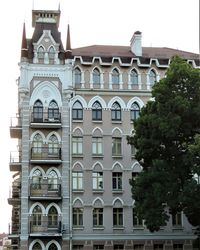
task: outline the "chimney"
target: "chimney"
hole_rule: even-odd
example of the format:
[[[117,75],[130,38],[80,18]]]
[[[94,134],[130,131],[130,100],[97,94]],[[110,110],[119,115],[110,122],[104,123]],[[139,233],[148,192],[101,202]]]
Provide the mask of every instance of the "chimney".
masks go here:
[[[131,44],[130,43],[131,48],[131,52],[137,56],[142,56],[142,33],[140,31],[136,31],[133,35],[130,42]]]

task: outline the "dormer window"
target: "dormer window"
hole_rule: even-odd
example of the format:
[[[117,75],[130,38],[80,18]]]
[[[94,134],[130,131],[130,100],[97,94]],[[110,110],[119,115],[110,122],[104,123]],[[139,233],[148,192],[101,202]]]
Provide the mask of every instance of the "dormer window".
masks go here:
[[[44,59],[44,49],[41,45],[38,50],[38,59]]]

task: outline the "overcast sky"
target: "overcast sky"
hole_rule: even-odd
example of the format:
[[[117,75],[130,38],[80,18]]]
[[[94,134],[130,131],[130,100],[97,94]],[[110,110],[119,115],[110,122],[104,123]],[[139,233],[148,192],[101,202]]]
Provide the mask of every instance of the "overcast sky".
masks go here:
[[[66,40],[67,24],[70,23],[71,37],[71,46],[74,48],[96,44],[107,45],[123,45],[128,46],[133,33],[138,30],[142,32],[142,45],[156,47],[168,47],[196,53],[199,53],[199,0],[103,0],[99,1],[95,0],[60,0],[61,16],[60,27],[59,29],[62,33],[62,39],[65,47]],[[4,231],[8,232],[8,224],[11,219],[11,206],[7,206],[7,199],[9,195],[9,186],[11,186],[12,175],[9,171],[9,155],[11,150],[15,151],[17,143],[10,139],[9,135],[10,117],[17,113],[17,89],[16,80],[19,76],[18,64],[20,57],[21,40],[23,23],[25,20],[28,38],[30,38],[33,31],[31,25],[32,9],[58,9],[59,4],[59,0],[7,0],[1,2],[1,13],[0,18],[1,36],[0,40],[1,56],[0,64],[1,78],[0,104],[1,106],[1,120],[0,124],[1,132],[1,142],[0,147],[1,151],[0,186],[0,233]]]

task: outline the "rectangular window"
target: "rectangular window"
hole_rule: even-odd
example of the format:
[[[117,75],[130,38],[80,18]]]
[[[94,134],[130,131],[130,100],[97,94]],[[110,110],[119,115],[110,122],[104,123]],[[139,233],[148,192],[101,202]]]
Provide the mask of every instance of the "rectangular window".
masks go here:
[[[115,172],[113,173],[112,174],[112,186],[113,190],[122,190],[122,173],[120,172]]]
[[[103,188],[103,172],[94,172],[92,173],[93,189],[96,190],[102,190]]]
[[[163,250],[163,244],[154,244],[154,248],[152,249],[157,250]]]
[[[102,138],[100,137],[93,137],[92,140],[92,154],[97,155],[102,155],[103,152],[102,147]]]
[[[172,225],[176,227],[176,226],[181,227],[182,225],[182,213],[180,212],[176,213],[178,214],[172,215]]]
[[[142,218],[139,218],[136,213],[134,207],[133,210],[133,227],[142,227],[143,226],[143,222]]]
[[[113,208],[113,226],[116,227],[123,226],[123,208]]]
[[[113,137],[112,140],[112,156],[121,156],[122,154],[121,139],[122,138],[117,137]]]
[[[98,227],[103,226],[103,208],[94,208],[93,211],[93,225],[94,227]]]
[[[83,173],[81,172],[74,172],[73,171],[72,176],[73,190],[82,190],[83,188]]]
[[[72,140],[72,153],[75,154],[82,154],[83,152],[83,138],[81,137],[73,137]]]
[[[125,247],[121,244],[115,244],[114,246],[114,250],[123,250],[124,248]]]
[[[133,249],[136,250],[143,250],[144,249],[144,245],[142,244],[135,244]]]
[[[73,226],[83,226],[83,209],[81,208],[73,208]]]
[[[174,250],[183,250],[183,244],[174,244],[173,247]]]

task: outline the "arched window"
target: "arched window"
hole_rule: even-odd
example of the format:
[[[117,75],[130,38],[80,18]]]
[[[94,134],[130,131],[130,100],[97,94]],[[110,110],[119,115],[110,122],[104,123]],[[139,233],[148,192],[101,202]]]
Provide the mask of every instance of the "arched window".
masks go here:
[[[39,100],[38,100],[34,103],[33,110],[33,122],[43,122],[43,105],[41,101]]]
[[[55,170],[51,170],[49,173],[48,178],[48,190],[57,190],[58,188],[58,176]]]
[[[83,108],[80,102],[78,101],[76,101],[73,106],[72,111],[72,119],[75,120],[82,120],[83,118]]]
[[[56,245],[53,243],[49,246],[48,250],[57,250],[58,249]]]
[[[43,141],[42,136],[38,133],[34,136],[33,141],[33,153],[36,157],[36,155],[40,156],[42,152]]]
[[[92,120],[102,120],[102,108],[101,104],[97,101],[93,103],[92,108]]]
[[[59,151],[58,144],[58,140],[57,138],[54,134],[50,136],[48,144],[48,151],[50,155],[57,155]]]
[[[100,84],[100,73],[98,69],[96,67],[93,71],[93,84]]]
[[[41,45],[38,49],[38,59],[44,59],[44,49]]]
[[[48,218],[48,227],[53,228],[57,228],[58,226],[58,214],[57,209],[53,206],[49,209]]]
[[[42,211],[40,206],[38,204],[33,210],[32,216],[33,220],[32,223],[33,221],[33,226],[41,226],[42,224]]]
[[[54,59],[55,57],[55,49],[51,46],[49,50],[49,59]]]
[[[112,121],[120,121],[121,119],[121,107],[118,102],[114,102],[111,108],[111,115]]]
[[[149,74],[149,79],[150,85],[152,85],[153,86],[156,81],[156,74],[154,70],[151,70]]]
[[[37,169],[33,172],[32,179],[32,188],[35,189],[41,189],[42,175],[41,171],[38,169]]]
[[[137,83],[138,85],[138,75],[135,69],[133,69],[130,74],[130,79],[131,83],[136,85]]]
[[[59,120],[59,109],[57,104],[54,100],[50,102],[48,109],[48,118],[50,122],[52,118],[53,121],[58,120]]]
[[[113,69],[112,74],[112,83],[115,84],[119,84],[119,73],[117,69]]]
[[[79,68],[76,68],[74,71],[74,80],[75,84],[81,84],[81,72]]]
[[[42,250],[42,248],[40,244],[40,243],[37,242],[33,245],[32,250]]]
[[[131,106],[130,112],[131,120],[134,121],[139,117],[140,108],[138,104],[139,103],[133,102]]]

